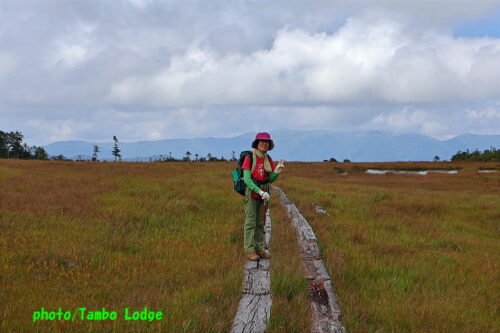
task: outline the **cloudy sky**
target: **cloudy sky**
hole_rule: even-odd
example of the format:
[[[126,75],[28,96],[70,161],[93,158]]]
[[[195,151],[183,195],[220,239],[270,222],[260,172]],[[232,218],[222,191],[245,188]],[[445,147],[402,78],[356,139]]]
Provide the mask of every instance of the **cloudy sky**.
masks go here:
[[[0,0],[0,131],[21,130],[29,144],[39,145],[64,140],[110,141],[114,134],[124,142],[181,137],[228,137],[247,132],[285,128],[351,131],[382,130],[397,133],[419,133],[442,139],[465,133],[500,134],[500,0],[490,0],[182,0]]]

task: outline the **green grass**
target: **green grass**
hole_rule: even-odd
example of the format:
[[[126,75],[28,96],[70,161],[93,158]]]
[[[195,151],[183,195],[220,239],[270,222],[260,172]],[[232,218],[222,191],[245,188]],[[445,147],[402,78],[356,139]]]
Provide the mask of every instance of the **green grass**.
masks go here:
[[[268,325],[268,332],[305,332],[310,330],[311,322],[311,312],[308,294],[307,281],[303,275],[302,271],[300,254],[296,238],[295,230],[291,227],[291,223],[282,205],[276,200],[277,193],[272,191],[271,213],[272,225],[271,251],[273,256],[271,263],[271,289],[273,302],[270,321]]]
[[[103,331],[156,330],[200,332],[227,332],[231,326],[241,293],[244,259],[241,241],[231,241],[231,235],[242,233],[243,211],[241,198],[228,187],[220,187],[220,180],[226,178],[226,169],[218,164],[200,167],[183,163],[173,164],[114,164],[66,163],[27,161],[0,161],[14,175],[0,180],[5,195],[0,202],[0,244],[1,254],[0,331],[41,330],[45,331],[86,330]],[[91,309],[105,308],[122,312],[125,307],[140,311],[146,306],[150,309],[164,312],[164,318],[157,322],[126,322],[119,317],[115,322],[47,321],[32,322],[32,312],[41,308],[73,310],[82,306]]]
[[[0,331],[126,331],[225,332],[230,329],[240,297],[243,274],[243,198],[232,191],[230,173],[234,163],[83,163],[0,160],[0,270]],[[449,165],[463,169],[456,175],[434,174],[426,176],[397,175],[377,176],[356,172],[355,168],[373,168],[381,165],[344,163],[349,175],[341,176],[330,163],[289,163],[277,183],[295,203],[314,229],[342,311],[345,325],[349,332],[492,332],[498,330],[499,265],[500,175],[475,173],[486,164],[466,163]],[[306,281],[303,277],[295,233],[274,192],[270,206],[273,224],[271,274],[273,303],[268,332],[303,332],[309,330],[311,317]],[[164,319],[157,322],[86,322],[42,321],[32,324],[33,311],[41,309],[74,309],[82,306],[92,309],[141,310],[145,307],[164,312]],[[330,216],[315,214],[316,204],[327,210]],[[401,165],[392,163],[390,169],[413,167],[408,162]]]
[[[480,170],[500,170],[500,167],[498,166],[483,166],[478,168]]]
[[[12,177],[18,176],[22,174],[23,173],[19,170],[12,168],[4,167],[0,167],[0,181],[2,181]]]
[[[500,247],[499,241],[500,205],[499,187],[490,187],[485,184],[498,184],[499,178],[494,175],[437,175],[427,178],[383,177],[382,181],[370,175],[339,176],[323,177],[321,181],[303,174],[304,170],[297,169],[282,179],[283,188],[295,203],[312,226],[320,242],[323,256],[334,283],[347,330],[357,332],[373,332],[379,330],[391,332],[451,332],[492,332],[500,327],[498,316],[499,280],[498,270]],[[313,202],[330,212],[330,216],[316,215]]]

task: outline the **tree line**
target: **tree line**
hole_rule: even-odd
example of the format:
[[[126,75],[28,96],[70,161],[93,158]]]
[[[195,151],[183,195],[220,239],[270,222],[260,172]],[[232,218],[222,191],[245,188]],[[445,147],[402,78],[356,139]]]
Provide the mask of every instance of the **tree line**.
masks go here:
[[[487,149],[482,152],[477,149],[471,152],[467,149],[466,151],[460,151],[456,153],[456,154],[452,156],[451,161],[455,162],[462,161],[488,162],[500,162],[500,151],[494,147],[489,148],[491,149]]]
[[[49,160],[49,159],[61,161],[74,161],[61,154],[56,156],[49,156],[43,147],[35,146],[30,146],[24,142],[24,137],[22,133],[18,131],[12,132],[8,132],[0,131],[0,158]],[[178,161],[193,162],[236,161],[235,151],[232,151],[232,155],[231,159],[227,159],[223,156],[219,158],[216,156],[209,153],[205,157],[198,154],[187,151],[184,157],[178,159],[173,157],[171,152],[165,157],[162,155],[157,159],[150,158],[150,162],[167,162]],[[113,136],[114,145],[111,152],[115,159],[115,162],[122,160],[121,150],[118,145],[119,141],[117,137]],[[92,161],[98,161],[98,153],[101,153],[99,146],[95,145],[94,144],[92,154]],[[83,161],[80,156],[76,161]]]
[[[21,132],[17,131],[13,132],[6,132],[0,131],[0,158],[32,159],[47,160],[48,156],[47,152],[45,151],[43,147],[34,146],[30,146],[23,142],[24,141],[24,137]]]
[[[196,153],[194,154],[189,151],[187,151],[183,157],[179,159],[174,158],[171,152],[169,152],[169,155],[165,157],[162,155],[157,159],[150,158],[150,162],[176,162],[174,161],[180,162],[184,161],[185,162],[207,162],[230,161],[237,161],[236,152],[232,150],[231,158],[227,159],[222,155],[220,158],[216,156],[209,153],[205,156],[202,156]]]

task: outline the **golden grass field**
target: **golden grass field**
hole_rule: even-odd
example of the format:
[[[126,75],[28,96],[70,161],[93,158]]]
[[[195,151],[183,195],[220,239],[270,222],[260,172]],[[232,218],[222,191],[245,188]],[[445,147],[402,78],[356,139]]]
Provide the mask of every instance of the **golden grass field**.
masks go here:
[[[349,332],[498,332],[500,328],[499,312],[500,212],[500,164],[458,163],[299,163],[289,167],[280,185],[296,204],[315,231],[343,313],[345,326]],[[418,170],[431,168],[460,169],[459,174],[397,175],[369,175],[364,172],[365,168]],[[315,211],[316,204],[327,210],[331,216],[318,215]],[[478,168],[497,168],[497,173],[477,173]]]
[[[244,213],[242,197],[233,191],[230,174],[235,162],[185,163],[91,163],[7,160],[0,160],[0,331],[127,331],[226,332],[230,329],[240,297],[244,261],[242,243]],[[500,168],[500,163],[298,163],[289,163],[276,183],[300,209],[315,231],[343,313],[345,326],[349,332],[496,332],[500,326],[498,318],[499,280],[500,172],[479,174],[478,168]],[[302,277],[295,235],[281,206],[272,193],[271,216],[273,224],[271,274],[273,305],[269,332],[304,332],[310,324],[306,282]],[[116,321],[32,321],[33,312],[41,309],[73,311],[77,308],[116,310],[120,315]],[[399,175],[367,175],[365,168],[399,169],[458,168],[459,174]],[[123,309],[140,310],[146,308],[163,312],[163,320],[150,322],[121,320]],[[317,204],[331,215],[318,215],[314,210]]]

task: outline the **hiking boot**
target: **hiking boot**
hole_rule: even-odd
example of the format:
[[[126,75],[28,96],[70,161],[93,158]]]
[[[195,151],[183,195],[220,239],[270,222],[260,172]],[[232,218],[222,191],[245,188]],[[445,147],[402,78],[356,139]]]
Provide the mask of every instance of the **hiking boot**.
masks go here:
[[[257,261],[261,258],[254,252],[250,252],[252,253],[246,253],[246,258],[251,261]]]
[[[256,251],[256,254],[262,258],[263,259],[269,259],[271,258],[271,254],[269,252],[265,251]]]

